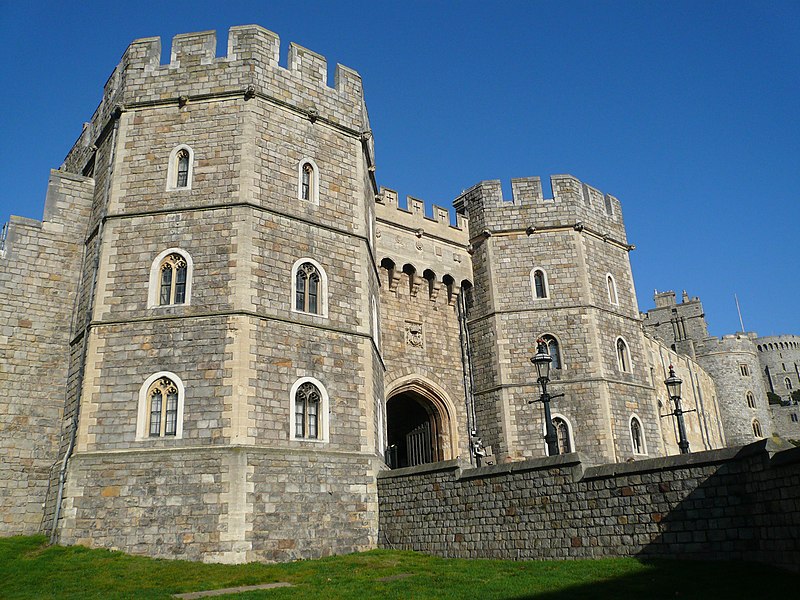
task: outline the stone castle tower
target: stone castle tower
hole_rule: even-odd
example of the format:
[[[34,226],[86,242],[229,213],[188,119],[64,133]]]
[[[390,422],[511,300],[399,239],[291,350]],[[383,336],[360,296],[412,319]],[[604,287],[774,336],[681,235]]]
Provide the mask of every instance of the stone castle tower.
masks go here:
[[[600,462],[616,462],[633,456],[629,432],[630,419],[635,417],[644,427],[649,452],[660,454],[660,432],[628,254],[632,247],[628,245],[619,201],[563,174],[551,178],[554,199],[544,199],[539,178],[512,179],[513,202],[503,202],[500,181],[481,182],[456,199],[456,211],[468,216],[475,283],[474,307],[470,316],[470,336],[474,343],[475,398],[485,440],[501,452],[517,458],[541,455],[543,425],[540,412],[527,405],[540,394],[528,360],[536,351],[536,339],[545,338],[555,359],[554,385],[566,395],[553,403],[554,414],[565,423],[564,449],[579,447]]]
[[[722,448],[729,390],[715,385],[716,353],[702,335],[671,338],[638,310],[620,201],[566,175],[552,176],[553,199],[544,199],[539,177],[512,180],[513,201],[503,201],[499,181],[482,181],[455,199],[456,219],[436,205],[431,219],[417,197],[401,208],[396,191],[376,186],[373,140],[359,74],[339,64],[331,87],[324,57],[290,43],[285,68],[279,65],[279,39],[261,26],[232,27],[226,57],[216,57],[213,31],[174,37],[169,64],[161,65],[159,38],[134,40],[106,85],[101,103],[60,169],[52,172],[42,222],[12,217],[0,247],[0,379],[12,393],[0,400],[0,444],[9,457],[0,477],[0,533],[50,532],[57,540],[155,555],[224,562],[305,558],[372,548],[379,542],[376,476],[380,470],[451,460],[466,464],[508,462],[546,455],[542,413],[531,358],[543,338],[552,358],[553,416],[562,453],[580,452],[588,464],[614,463],[678,453],[677,436],[662,385],[670,363],[683,376],[688,438],[694,450]],[[757,381],[762,370],[749,347],[740,350]],[[669,301],[658,321],[678,327]],[[753,440],[732,425],[730,439]]]
[[[379,457],[376,436],[383,377],[376,327],[378,276],[370,221],[375,192],[369,127],[359,75],[339,64],[333,88],[326,84],[326,59],[297,45],[290,45],[287,70],[278,65],[279,39],[266,29],[252,26],[231,28],[227,58],[216,58],[213,31],[175,37],[169,65],[161,65],[159,38],[133,41],[107,84],[102,103],[60,171],[54,173],[48,205],[59,217],[44,229],[65,229],[76,249],[59,285],[78,290],[68,362],[53,374],[55,389],[68,367],[66,411],[56,462],[68,460],[65,473],[53,468],[46,519],[52,520],[58,502],[60,541],[146,549],[148,553],[233,562],[311,556],[370,548],[376,541],[374,474]],[[68,322],[68,302],[59,307],[61,324]],[[51,389],[47,400],[55,405],[64,394]],[[81,266],[77,250],[86,241]],[[131,508],[133,497],[147,499]]]

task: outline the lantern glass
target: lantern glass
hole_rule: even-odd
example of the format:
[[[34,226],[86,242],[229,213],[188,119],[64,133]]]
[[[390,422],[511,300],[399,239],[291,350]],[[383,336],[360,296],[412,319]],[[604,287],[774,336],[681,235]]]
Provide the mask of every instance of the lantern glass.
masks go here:
[[[549,373],[552,359],[548,351],[547,346],[543,343],[539,343],[536,355],[531,360],[537,370],[538,379],[549,379]]]
[[[668,392],[670,398],[681,397],[681,390],[682,380],[676,376],[672,367],[670,367],[669,377],[665,380],[665,384],[667,388]]]

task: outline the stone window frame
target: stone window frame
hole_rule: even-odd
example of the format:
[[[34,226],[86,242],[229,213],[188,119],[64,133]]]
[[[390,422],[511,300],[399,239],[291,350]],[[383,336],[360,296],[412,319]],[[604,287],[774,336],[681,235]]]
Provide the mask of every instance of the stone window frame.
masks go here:
[[[180,377],[175,373],[168,371],[160,371],[151,375],[147,378],[139,389],[137,411],[136,432],[135,441],[142,441],[159,439],[182,439],[183,431],[183,423],[185,396],[185,387]],[[175,435],[165,436],[150,436],[149,431],[150,419],[149,421],[150,408],[148,392],[153,384],[161,378],[167,378],[176,386],[178,393],[178,398]]]
[[[628,426],[632,446],[631,447],[634,455],[641,456],[648,455],[645,432],[642,420],[635,412],[629,418]],[[633,426],[635,420],[638,425],[640,436],[640,440],[641,452],[636,452],[636,445],[634,437]]]
[[[576,452],[576,448],[574,438],[574,428],[569,418],[562,414],[562,413],[551,413],[551,420],[555,421],[559,419],[564,422],[567,428],[570,453]],[[545,456],[548,456],[548,450],[546,440],[544,443]],[[546,427],[543,421],[542,426],[544,436],[546,433]],[[558,442],[559,446],[559,452],[561,452],[561,448],[560,437]]]
[[[304,157],[298,163],[297,168],[298,172],[297,189],[297,199],[303,202],[309,202],[319,206],[320,171],[315,161],[309,157]],[[303,190],[304,184],[304,169],[307,164],[311,168],[308,198],[304,198]]]
[[[309,257],[305,257],[296,260],[293,265],[291,271],[291,292],[290,301],[291,311],[299,314],[312,315],[325,318],[328,318],[328,279],[326,271],[319,262]],[[297,289],[297,272],[302,265],[307,263],[311,264],[317,271],[320,279],[319,283],[318,300],[318,304],[319,312],[313,313],[297,309],[296,301]]]
[[[297,379],[290,389],[289,396],[289,440],[317,444],[326,444],[329,442],[330,418],[329,412],[330,402],[328,393],[326,388],[322,382],[315,378],[310,376],[305,376]],[[320,404],[318,408],[318,438],[296,437],[296,415],[295,411],[296,395],[301,385],[306,383],[311,383],[316,387],[320,395]]]
[[[798,417],[797,413],[791,413],[790,416],[790,421],[793,422],[798,422]]]
[[[786,389],[790,391],[793,390],[791,380],[788,376],[784,378],[784,385]]]
[[[550,290],[549,281],[546,270],[542,267],[534,266],[531,270],[529,275],[530,281],[530,286],[532,297],[534,301],[545,300],[550,298]],[[535,276],[538,271],[542,274],[543,289],[544,295],[539,297],[537,294]]]
[[[627,341],[623,336],[617,336],[614,345],[614,352],[616,357],[617,367],[621,373],[633,373],[633,367],[631,357],[630,346]],[[624,344],[625,355],[623,360],[620,360],[621,357],[619,347],[620,342]],[[622,362],[627,359],[627,368],[625,368],[626,365]]]
[[[753,419],[751,423],[752,428],[754,436],[759,439],[764,437],[762,428],[760,423],[758,419]]]
[[[756,403],[755,396],[752,391],[748,390],[746,393],[746,397],[747,407],[755,409],[756,407]]]
[[[193,273],[193,260],[189,252],[179,247],[173,247],[160,252],[154,259],[151,264],[149,279],[148,292],[147,308],[151,309],[170,306],[188,306],[191,304]],[[173,254],[178,254],[186,261],[186,284],[184,302],[179,304],[174,303],[163,305],[159,303],[160,298],[161,270],[163,263]]]
[[[606,280],[608,292],[609,303],[615,306],[619,306],[619,299],[618,288],[614,276],[610,272],[606,274]]]
[[[740,372],[741,376],[750,376],[750,372],[749,365],[745,363],[741,363],[739,364]]]
[[[173,148],[169,155],[167,175],[166,191],[184,191],[192,189],[194,165],[194,153],[192,148],[186,144],[179,144]],[[177,186],[178,170],[178,154],[182,151],[188,152],[188,166],[187,181],[185,186]]]

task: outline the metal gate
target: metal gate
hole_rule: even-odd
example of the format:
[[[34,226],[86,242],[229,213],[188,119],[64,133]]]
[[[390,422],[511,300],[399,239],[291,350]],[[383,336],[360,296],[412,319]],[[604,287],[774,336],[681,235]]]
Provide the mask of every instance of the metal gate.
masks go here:
[[[432,462],[431,422],[424,422],[406,435],[406,445],[408,466],[415,466],[421,464]]]

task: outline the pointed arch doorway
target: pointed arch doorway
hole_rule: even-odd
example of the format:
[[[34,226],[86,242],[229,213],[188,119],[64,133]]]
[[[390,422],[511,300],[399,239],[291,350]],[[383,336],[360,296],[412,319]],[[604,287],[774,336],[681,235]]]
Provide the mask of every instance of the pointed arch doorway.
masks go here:
[[[409,381],[390,392],[387,401],[387,462],[391,468],[408,467],[450,459],[452,454],[449,413],[445,399],[423,383],[418,381]]]

